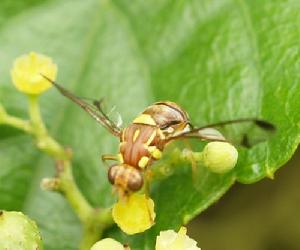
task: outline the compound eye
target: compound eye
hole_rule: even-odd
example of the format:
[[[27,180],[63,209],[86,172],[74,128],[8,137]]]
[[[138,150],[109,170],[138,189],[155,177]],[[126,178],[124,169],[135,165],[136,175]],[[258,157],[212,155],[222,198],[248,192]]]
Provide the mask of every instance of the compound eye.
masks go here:
[[[171,126],[180,124],[181,122],[182,124],[182,121],[176,120],[172,120],[170,121],[169,121],[164,124],[160,127],[162,130],[166,130],[170,128]]]
[[[130,173],[130,178],[128,180],[127,186],[129,190],[134,192],[140,190],[142,188],[143,184],[143,177],[141,173],[137,170],[135,170]]]

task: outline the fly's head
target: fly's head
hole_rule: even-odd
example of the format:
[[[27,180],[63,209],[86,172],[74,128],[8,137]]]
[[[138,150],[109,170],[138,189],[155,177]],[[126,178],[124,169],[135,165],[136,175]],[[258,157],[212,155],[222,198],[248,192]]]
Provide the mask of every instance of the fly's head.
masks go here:
[[[185,132],[189,131],[191,128],[191,124],[190,124],[188,115],[180,106],[173,102],[165,101],[163,102],[157,102],[150,106],[146,108],[142,114],[151,116],[155,123],[160,129],[166,138]]]

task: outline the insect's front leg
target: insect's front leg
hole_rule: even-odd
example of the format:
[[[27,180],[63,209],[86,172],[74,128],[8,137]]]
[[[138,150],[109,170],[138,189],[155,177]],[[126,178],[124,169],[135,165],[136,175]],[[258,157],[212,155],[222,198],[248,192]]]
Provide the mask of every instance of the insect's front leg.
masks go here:
[[[199,165],[203,165],[203,157],[202,152],[196,152],[190,149],[186,148],[182,150],[180,154],[180,157],[182,161],[190,163],[192,167],[193,172],[195,172],[198,167],[199,169]]]
[[[104,164],[109,167],[109,164],[106,162],[111,161],[120,161],[120,157],[119,155],[105,154],[101,156],[101,159]]]
[[[188,140],[184,140],[184,143],[186,147],[181,153],[182,158],[190,162],[192,167],[193,175],[195,174],[197,167],[197,159],[195,154],[198,154],[192,150],[192,147],[189,141]]]

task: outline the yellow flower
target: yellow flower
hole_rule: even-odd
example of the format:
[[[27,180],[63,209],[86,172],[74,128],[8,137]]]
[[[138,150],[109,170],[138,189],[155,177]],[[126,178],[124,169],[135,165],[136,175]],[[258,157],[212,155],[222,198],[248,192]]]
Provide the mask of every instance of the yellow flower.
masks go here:
[[[155,250],[200,250],[199,246],[198,248],[197,246],[197,242],[186,235],[187,230],[185,227],[181,227],[181,228],[178,233],[172,230],[162,231],[158,237],[157,235]]]
[[[123,245],[117,241],[113,239],[109,238],[105,238],[97,242],[92,246],[90,250],[123,250],[125,249]]]
[[[113,219],[124,232],[128,234],[134,234],[142,232],[150,228],[154,223],[155,216],[154,207],[154,203],[152,199],[140,194],[135,194],[131,195],[125,199],[120,201],[114,205],[112,212]]]
[[[46,90],[51,87],[51,83],[47,80],[40,74],[42,74],[53,80],[55,80],[57,73],[57,65],[53,63],[53,61],[48,57],[44,55],[35,53],[36,52],[30,52],[29,54],[18,57],[14,62],[13,67],[11,71],[11,76],[14,84],[18,90],[22,92],[27,94],[31,94],[35,95],[40,94]]]
[[[219,173],[223,173],[227,172],[233,168],[236,164],[238,157],[238,152],[234,146],[229,143],[225,142],[209,142],[205,147],[203,151],[203,157],[204,165],[208,167],[212,172]]]

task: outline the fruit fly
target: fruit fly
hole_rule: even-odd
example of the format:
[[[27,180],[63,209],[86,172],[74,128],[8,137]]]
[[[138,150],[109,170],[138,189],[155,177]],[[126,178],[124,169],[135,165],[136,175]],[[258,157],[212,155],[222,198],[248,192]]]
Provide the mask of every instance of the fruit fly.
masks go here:
[[[118,162],[110,166],[108,172],[108,178],[111,184],[115,186],[120,193],[126,194],[140,190],[144,183],[144,173],[153,163],[161,158],[164,151],[165,146],[172,141],[183,139],[192,138],[208,141],[222,141],[227,142],[227,140],[217,129],[225,126],[237,124],[248,124],[253,125],[262,131],[269,132],[273,132],[276,128],[270,123],[263,120],[252,118],[240,119],[221,122],[212,124],[202,127],[195,128],[191,123],[187,112],[174,102],[166,101],[157,102],[149,106],[140,114],[125,128],[121,128],[115,124],[103,110],[101,101],[95,101],[91,104],[76,96],[58,84],[47,77],[43,76],[49,81],[65,96],[71,100],[92,116],[95,120],[103,126],[113,135],[119,138],[119,153],[117,156],[111,155],[102,155],[102,161],[114,160]],[[251,141],[248,134],[244,133],[238,144],[248,147],[258,142]]]

